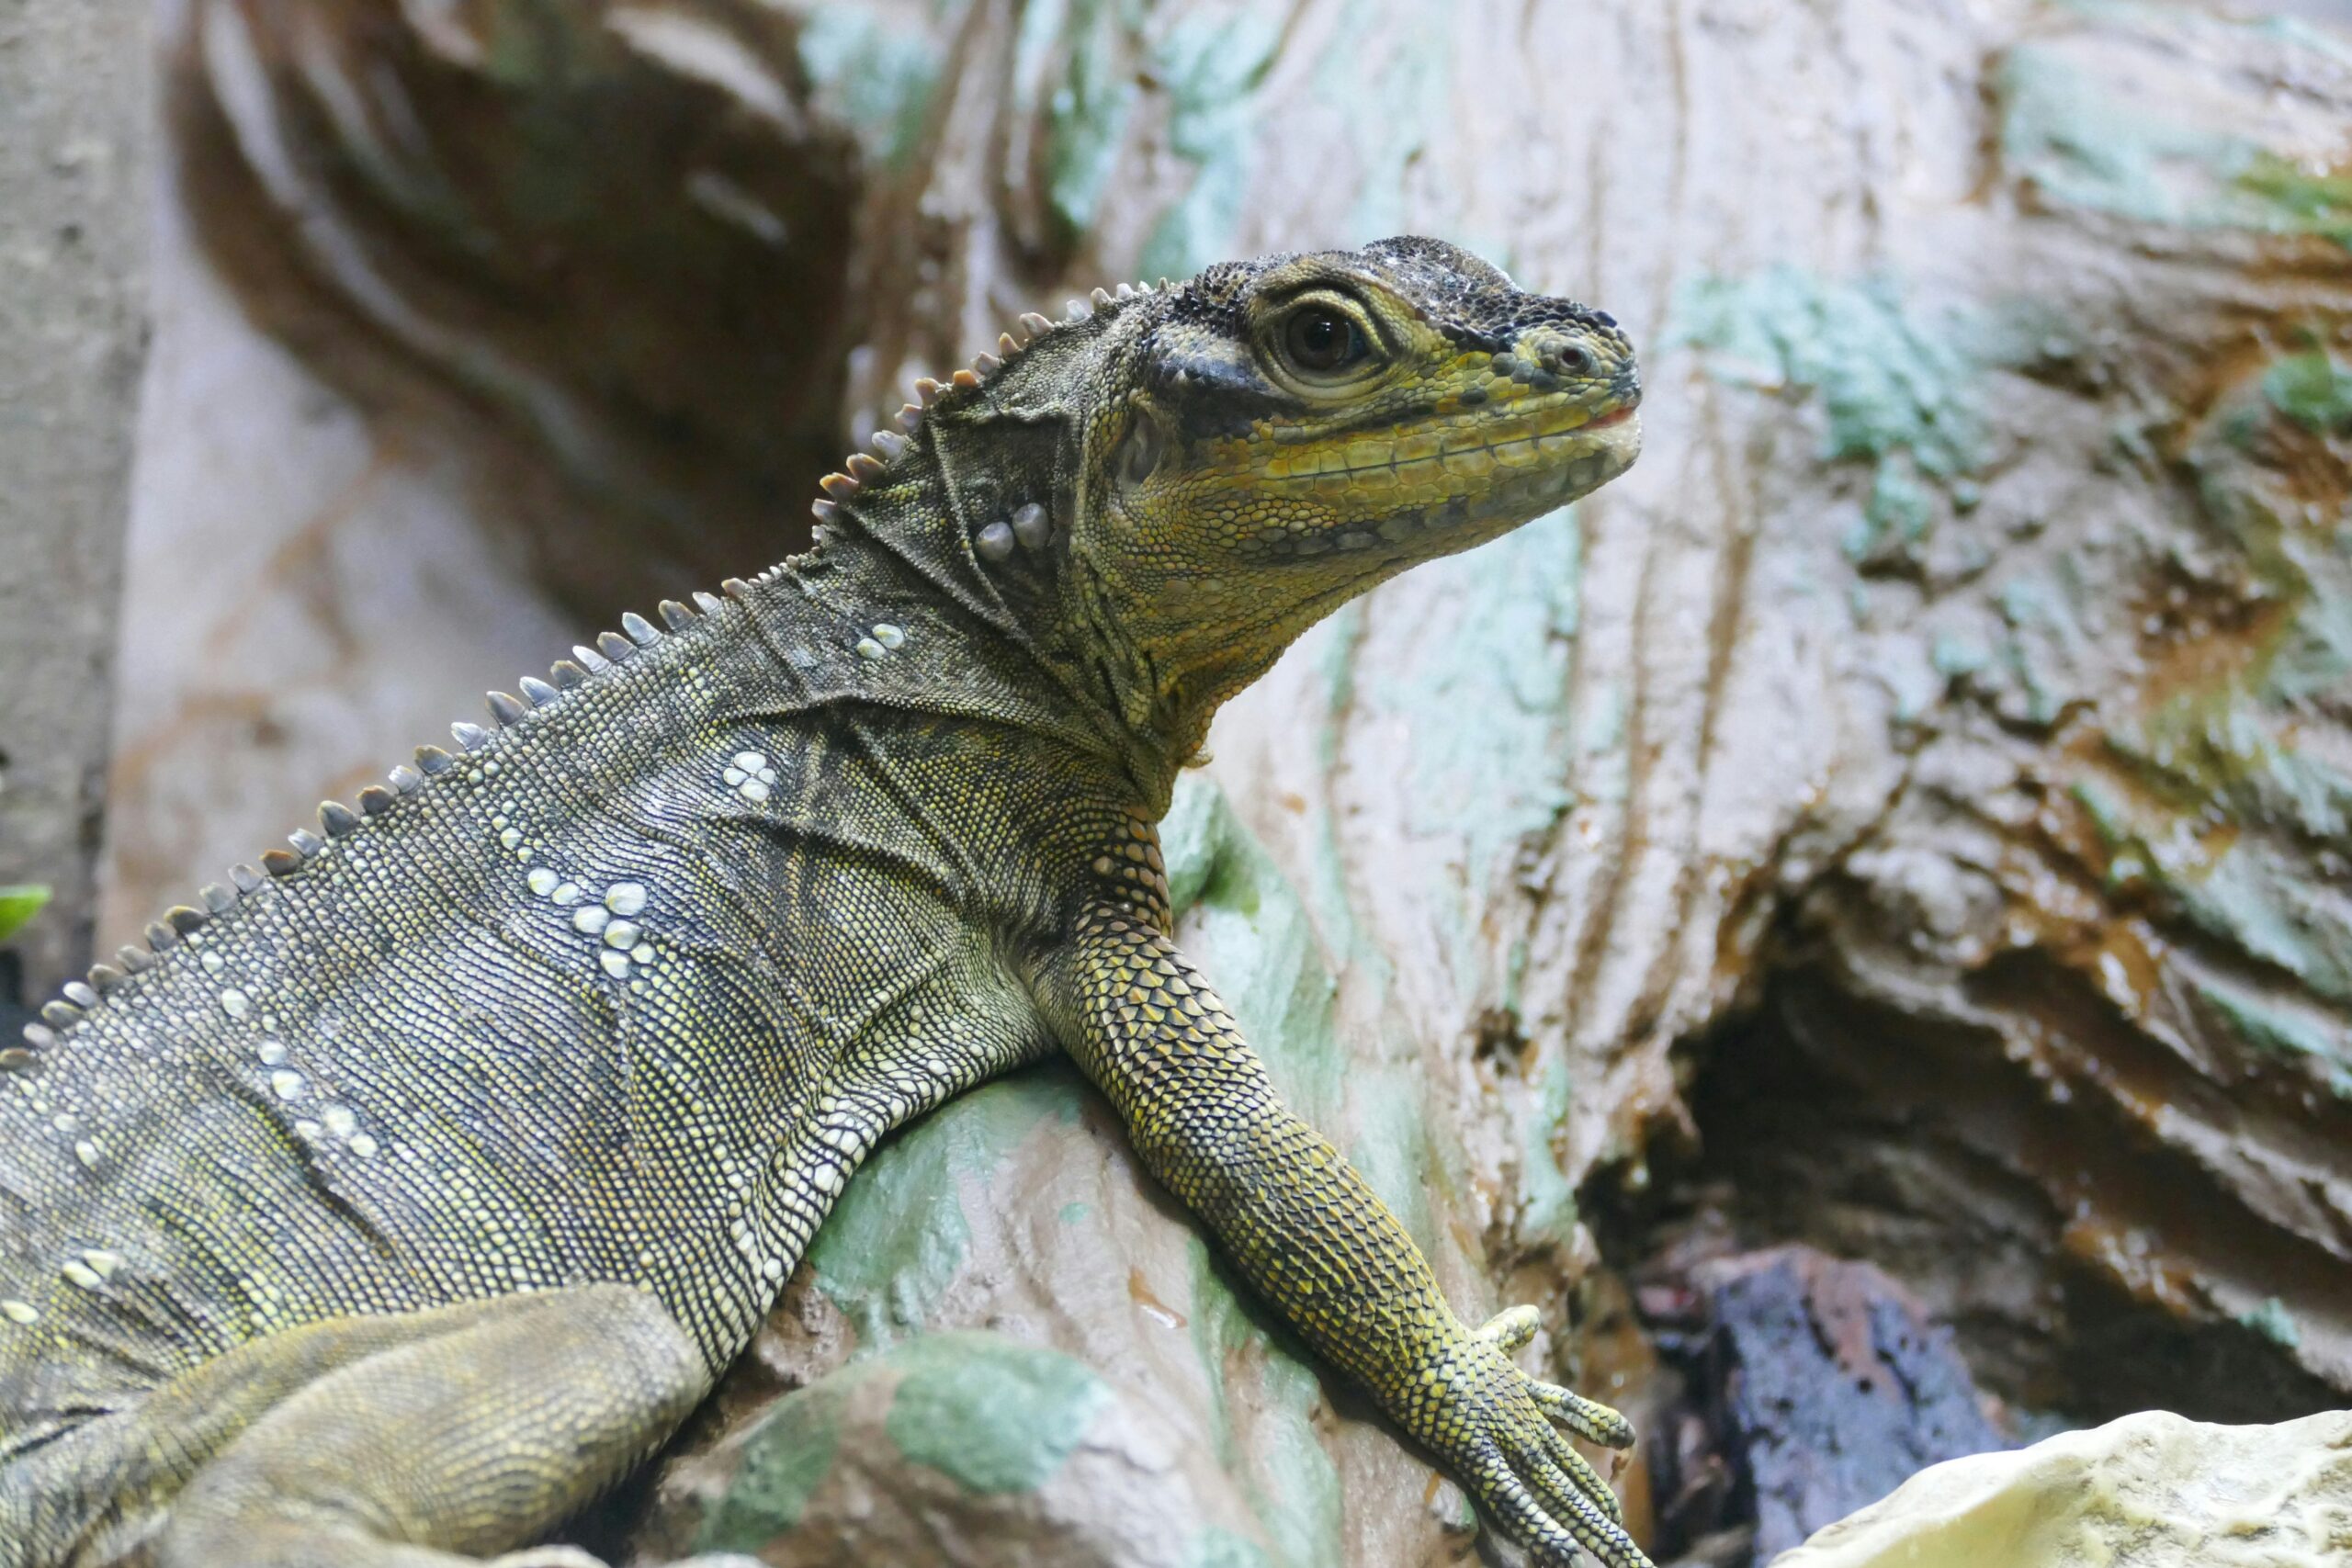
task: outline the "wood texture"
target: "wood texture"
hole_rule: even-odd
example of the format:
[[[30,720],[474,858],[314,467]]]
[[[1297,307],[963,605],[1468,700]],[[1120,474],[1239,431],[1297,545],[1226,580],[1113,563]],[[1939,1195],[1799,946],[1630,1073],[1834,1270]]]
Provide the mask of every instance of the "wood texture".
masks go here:
[[[134,569],[124,724],[110,918],[125,923],[426,735],[431,716],[715,555],[778,553],[800,524],[791,461],[773,461],[774,513],[741,502],[768,387],[779,448],[863,437],[909,389],[1073,292],[1250,253],[1428,231],[1615,312],[1645,352],[1647,457],[1592,504],[1400,581],[1314,634],[1223,718],[1170,837],[1191,842],[1189,942],[1297,1100],[1407,1216],[1466,1315],[1506,1299],[1546,1303],[1551,1369],[1640,1412],[1655,1371],[1625,1277],[1663,1247],[1804,1241],[1887,1267],[1953,1327],[1977,1377],[2020,1409],[2090,1417],[2152,1404],[2230,1420],[2298,1416],[2352,1389],[2352,907],[2344,890],[2351,813],[2352,38],[2314,20],[2229,21],[2186,5],[1389,2],[731,5],[723,0],[307,7],[331,43],[306,78],[288,7],[210,0],[277,68],[239,78],[198,47],[182,58],[181,149],[220,204],[182,255],[209,295],[165,316],[156,425],[189,431],[226,400],[272,482],[247,486],[167,433],[141,498],[140,561],[223,559],[231,537],[284,541],[216,582],[237,657],[188,659],[182,574]],[[1086,1101],[1049,1077],[955,1107],[879,1159],[728,1410],[919,1328],[1002,1327],[1086,1359],[1236,1489],[1209,1510],[1270,1562],[1441,1562],[1466,1552],[1458,1504],[1235,1297]],[[389,82],[467,130],[428,150],[472,227],[358,175],[330,85]],[[407,328],[293,227],[230,102],[293,136],[308,205],[436,336]],[[684,210],[768,238],[775,315],[713,316],[711,300],[761,298],[756,257],[710,285]],[[316,539],[345,562],[324,662],[291,556]],[[612,164],[589,127],[637,112],[693,128]],[[642,526],[639,479],[707,505],[707,539]],[[708,1468],[674,1474],[653,1529],[690,1534]],[[480,579],[436,599],[413,561],[440,540]],[[598,481],[545,427],[553,406],[629,484]],[[297,359],[254,337],[299,293]],[[440,343],[493,348],[519,377],[483,379]],[[711,138],[737,147],[733,192],[699,178]],[[547,190],[578,194],[584,219],[546,222]],[[206,367],[266,364],[224,391]]]

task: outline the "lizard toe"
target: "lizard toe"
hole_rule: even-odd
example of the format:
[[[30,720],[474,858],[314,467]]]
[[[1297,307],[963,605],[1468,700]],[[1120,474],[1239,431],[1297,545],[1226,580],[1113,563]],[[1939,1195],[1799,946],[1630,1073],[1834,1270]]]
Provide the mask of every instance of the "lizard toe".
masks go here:
[[[1531,1396],[1554,1419],[1577,1436],[1600,1446],[1616,1450],[1631,1449],[1636,1439],[1634,1427],[1617,1411],[1561,1386],[1531,1379],[1526,1386]]]
[[[1510,1308],[1493,1316],[1476,1332],[1476,1337],[1496,1346],[1507,1354],[1517,1350],[1532,1341],[1541,1325],[1541,1315],[1533,1306],[1522,1304]]]

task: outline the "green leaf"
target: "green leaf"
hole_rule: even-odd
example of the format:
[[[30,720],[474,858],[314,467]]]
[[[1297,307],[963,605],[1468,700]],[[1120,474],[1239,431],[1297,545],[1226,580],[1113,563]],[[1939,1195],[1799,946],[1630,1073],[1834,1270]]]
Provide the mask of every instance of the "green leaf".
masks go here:
[[[10,940],[38,914],[51,899],[52,893],[49,886],[37,885],[0,885],[0,943]]]

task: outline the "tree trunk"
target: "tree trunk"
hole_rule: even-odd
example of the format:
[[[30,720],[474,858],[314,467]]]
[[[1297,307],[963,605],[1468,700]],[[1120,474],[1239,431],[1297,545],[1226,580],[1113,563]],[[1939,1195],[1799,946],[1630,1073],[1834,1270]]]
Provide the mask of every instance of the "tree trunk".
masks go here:
[[[1181,276],[1227,255],[1437,232],[1617,314],[1643,347],[1648,454],[1628,478],[1571,512],[1408,576],[1334,618],[1221,719],[1167,829],[1185,935],[1283,1083],[1418,1234],[1465,1317],[1533,1301],[1553,1330],[1540,1353],[1674,1442],[1686,1371],[1664,1364],[1649,1305],[1721,1256],[1785,1242],[1870,1260],[1903,1280],[2006,1406],[2014,1430],[2157,1404],[2210,1419],[2299,1416],[2352,1392],[2352,34],[2173,5],[762,4],[750,0],[494,0],[428,7],[204,0],[183,66],[182,151],[214,203],[188,276],[226,278],[260,321],[298,294],[308,359],[269,357],[214,294],[165,316],[212,359],[267,363],[268,407],[331,412],[270,430],[277,490],[149,491],[139,548],[162,559],[239,527],[288,541],[254,571],[298,629],[315,579],[284,553],[401,529],[397,551],[456,548],[508,565],[487,609],[443,615],[429,660],[399,624],[424,563],[328,574],[340,628],[316,709],[262,703],[299,782],[209,740],[207,715],[259,722],[220,700],[311,635],[258,639],[127,715],[114,909],[145,909],[164,846],[205,808],[242,856],[345,769],[375,771],[475,682],[581,632],[575,610],[651,599],[667,575],[782,553],[797,457],[749,473],[743,398],[790,385],[778,448],[862,435],[1007,321],[1122,277]],[[724,1539],[783,1563],[945,1550],[956,1562],[1436,1563],[1470,1551],[1460,1498],[1351,1393],[1325,1382],[1142,1176],[1102,1106],[1046,1070],[969,1096],[896,1141],[855,1183],[764,1337],[629,1538],[663,1550]],[[1699,1527],[1623,1477],[1639,1527],[1678,1551]],[[167,423],[196,424],[202,354],[157,380]],[[605,117],[649,116],[666,134],[593,159]],[[154,671],[177,649],[134,637],[126,667]]]
[[[152,209],[153,90],[147,17],[139,0],[90,0],[67,7],[0,0],[0,98],[8,124],[0,141],[0,662],[8,688],[0,701],[0,886],[45,890],[49,902],[0,955],[0,1020],[13,1042],[16,1003],[45,997],[89,963],[138,367],[145,345],[145,235]],[[0,916],[0,942],[16,921]]]

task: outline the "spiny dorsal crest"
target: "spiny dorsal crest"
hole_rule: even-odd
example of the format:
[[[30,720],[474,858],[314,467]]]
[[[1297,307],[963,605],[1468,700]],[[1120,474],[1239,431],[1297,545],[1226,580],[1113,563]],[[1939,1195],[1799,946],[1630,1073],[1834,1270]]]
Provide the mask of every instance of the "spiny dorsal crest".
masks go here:
[[[330,799],[320,806],[318,831],[299,828],[288,836],[290,849],[272,849],[260,855],[260,868],[243,863],[230,869],[228,884],[207,884],[198,894],[202,906],[176,905],[145,929],[146,944],[122,947],[115,963],[93,964],[85,980],[70,982],[42,1009],[42,1021],[25,1026],[25,1047],[0,1048],[0,1072],[30,1071],[39,1065],[36,1052],[51,1048],[114,987],[153,966],[161,956],[277,879],[290,876],[341,840],[362,831],[367,820],[390,813],[401,798],[417,795],[432,779],[454,772],[459,758],[438,746],[418,747],[413,761],[390,769],[388,785],[368,785],[356,795],[356,809]],[[819,482],[825,494],[812,503],[820,545],[840,505],[910,449],[912,437],[933,409],[952,411],[963,405],[1013,360],[1048,337],[1115,312],[1125,302],[1168,289],[1164,276],[1158,283],[1097,288],[1086,300],[1071,299],[1058,321],[1031,311],[1019,317],[1015,330],[1001,334],[994,352],[984,352],[944,382],[924,377],[914,383],[919,400],[901,407],[891,427],[876,432],[871,452],[857,452]],[[547,679],[526,675],[518,682],[521,698],[499,690],[486,694],[492,727],[459,720],[450,728],[461,752],[477,752],[489,745],[493,729],[513,728],[666,635],[633,611],[622,616],[620,631],[601,633],[595,647],[576,646],[573,659],[557,661]],[[684,631],[698,619],[694,609],[667,600],[657,610],[672,631]],[[718,597],[701,592],[693,595],[705,615],[724,607]],[[752,584],[731,578],[721,585],[729,597],[742,598]],[[777,566],[762,574],[760,581],[773,581],[786,570]],[[1009,526],[1016,530],[1038,520],[1018,515]]]
[[[51,1048],[113,989],[155,965],[163,955],[202,932],[214,919],[227,915],[277,878],[288,877],[327,852],[333,843],[363,831],[367,821],[390,813],[401,799],[422,794],[431,780],[456,771],[460,758],[439,746],[418,747],[413,761],[390,769],[387,785],[366,785],[356,796],[356,809],[330,799],[319,807],[318,829],[298,829],[288,836],[290,848],[264,851],[258,867],[242,863],[230,868],[227,883],[209,883],[198,892],[200,906],[176,905],[145,929],[145,943],[121,947],[113,962],[93,964],[85,979],[68,982],[42,1010],[40,1021],[25,1026],[23,1046],[0,1049],[0,1073],[34,1071],[40,1052]],[[450,728],[462,753],[479,751],[490,744],[493,728],[513,728],[668,634],[633,612],[622,616],[621,632],[602,633],[595,648],[577,646],[571,658],[553,664],[549,680],[526,674],[518,682],[523,698],[494,691],[486,694],[492,727],[458,720]],[[664,601],[657,612],[672,632],[684,632],[700,619],[695,610],[675,601]],[[703,615],[721,610],[725,603],[716,595],[698,591],[692,596]],[[720,586],[729,597],[743,598],[752,585],[740,579],[729,579]]]
[[[1020,316],[1013,330],[1001,333],[994,351],[978,354],[968,367],[956,370],[945,382],[926,377],[913,382],[918,400],[902,405],[890,423],[870,437],[871,452],[853,452],[840,468],[819,480],[823,495],[811,503],[819,547],[827,541],[827,525],[837,522],[842,505],[910,449],[912,438],[933,410],[951,412],[966,403],[1010,363],[1053,334],[1090,321],[1108,309],[1111,321],[1124,303],[1170,288],[1170,280],[1162,276],[1158,283],[1118,284],[1114,289],[1096,288],[1087,299],[1070,299],[1059,321],[1032,311]]]

